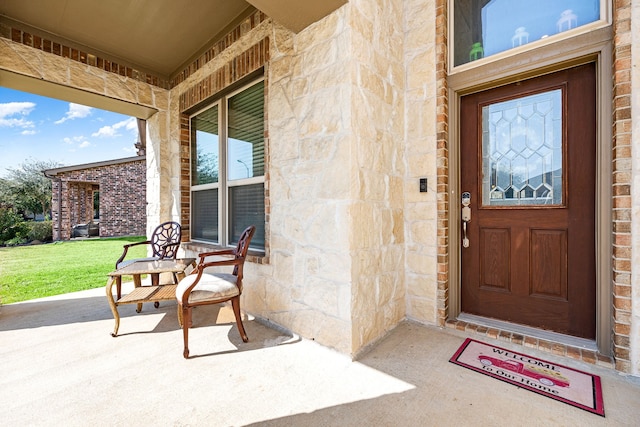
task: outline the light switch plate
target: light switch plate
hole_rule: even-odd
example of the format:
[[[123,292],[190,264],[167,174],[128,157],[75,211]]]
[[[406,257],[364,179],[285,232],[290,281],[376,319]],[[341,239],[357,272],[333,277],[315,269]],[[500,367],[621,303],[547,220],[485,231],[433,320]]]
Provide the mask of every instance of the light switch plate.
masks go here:
[[[420,178],[419,181],[419,190],[421,193],[428,192],[428,185],[427,178]]]

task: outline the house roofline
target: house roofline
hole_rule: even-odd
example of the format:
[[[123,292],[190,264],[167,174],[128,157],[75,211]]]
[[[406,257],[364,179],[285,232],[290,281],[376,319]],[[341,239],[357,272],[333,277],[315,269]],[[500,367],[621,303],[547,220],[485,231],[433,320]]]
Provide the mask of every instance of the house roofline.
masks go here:
[[[72,171],[92,168],[119,164],[126,163],[143,160],[146,160],[146,156],[136,156],[132,157],[110,160],[90,163],[77,165],[68,166],[57,168],[48,169],[41,171],[47,176],[54,176],[61,173]]]

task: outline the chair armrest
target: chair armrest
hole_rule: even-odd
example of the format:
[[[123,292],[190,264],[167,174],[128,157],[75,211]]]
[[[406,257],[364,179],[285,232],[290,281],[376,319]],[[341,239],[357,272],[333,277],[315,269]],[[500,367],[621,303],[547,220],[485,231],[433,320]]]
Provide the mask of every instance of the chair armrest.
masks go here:
[[[198,256],[199,256],[201,260],[205,258],[210,256],[223,255],[235,255],[235,249],[226,249],[222,250],[219,250],[208,252],[199,253]]]
[[[230,265],[237,266],[239,261],[243,262],[245,258],[240,258],[236,259],[236,251],[233,249],[222,249],[224,250],[219,250],[201,253],[199,255],[199,259],[197,267],[203,269],[207,267],[214,266],[221,266]],[[212,260],[206,261],[210,257],[221,257],[221,259]]]
[[[122,262],[126,256],[127,252],[130,247],[145,244],[149,244],[152,242],[150,241],[142,241],[144,242],[140,242],[129,244],[123,245],[123,252],[119,259],[116,262],[116,266]]]
[[[198,264],[198,268],[204,269],[209,267],[222,266],[235,266],[240,265],[244,263],[244,259],[243,258],[239,258],[235,259],[236,258],[232,259],[221,260],[206,262],[202,262]]]
[[[123,247],[128,249],[129,247],[136,246],[144,244],[151,244],[151,241],[147,240],[148,241],[139,242],[123,245]]]

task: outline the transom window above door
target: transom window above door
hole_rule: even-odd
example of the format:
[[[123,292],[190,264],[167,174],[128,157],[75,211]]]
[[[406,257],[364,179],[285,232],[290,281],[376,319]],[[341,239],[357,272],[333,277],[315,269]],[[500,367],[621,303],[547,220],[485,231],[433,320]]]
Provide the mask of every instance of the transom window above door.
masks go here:
[[[265,250],[265,197],[264,186],[265,164],[264,111],[264,81],[260,80],[219,99],[190,118],[191,148],[191,239],[225,246],[236,245],[243,230],[251,224],[257,228],[250,245],[252,249]]]
[[[527,45],[553,37],[559,38],[559,35],[598,21],[605,19],[606,0],[452,0],[453,12],[453,63],[455,67]]]

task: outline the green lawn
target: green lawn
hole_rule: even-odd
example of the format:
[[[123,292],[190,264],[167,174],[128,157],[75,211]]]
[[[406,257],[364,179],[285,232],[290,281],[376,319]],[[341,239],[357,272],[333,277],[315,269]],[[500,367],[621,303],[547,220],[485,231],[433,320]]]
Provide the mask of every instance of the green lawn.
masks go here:
[[[145,241],[145,236],[139,237],[111,238],[66,241],[40,245],[0,248],[0,303],[5,304],[105,286],[108,273],[114,270],[115,263],[122,253],[124,244]],[[126,259],[145,257],[148,245],[139,245],[130,249]]]

